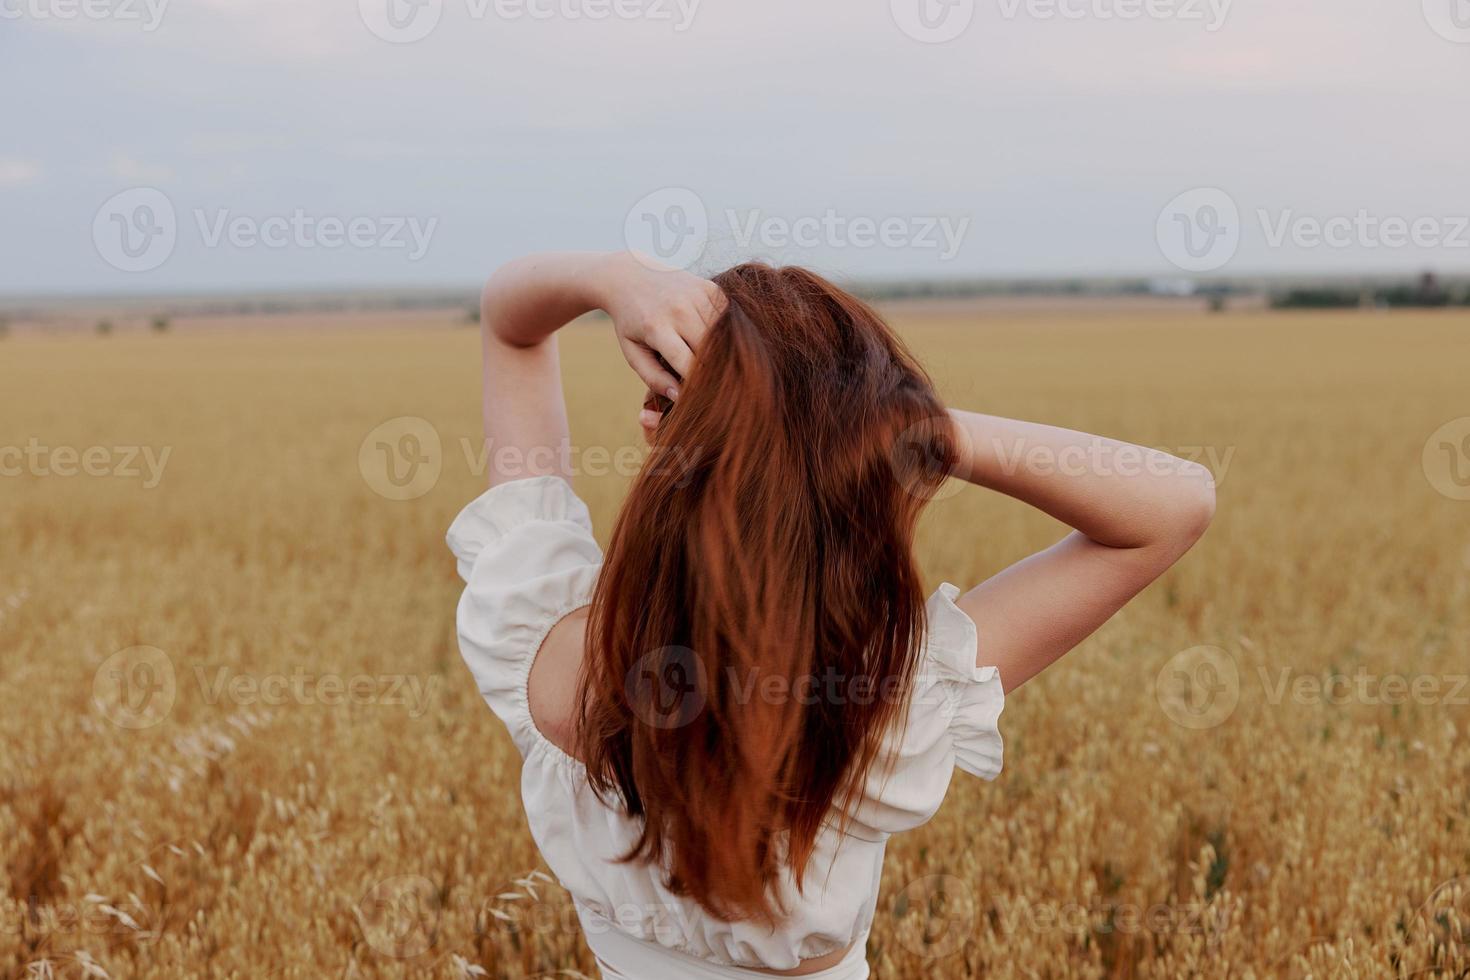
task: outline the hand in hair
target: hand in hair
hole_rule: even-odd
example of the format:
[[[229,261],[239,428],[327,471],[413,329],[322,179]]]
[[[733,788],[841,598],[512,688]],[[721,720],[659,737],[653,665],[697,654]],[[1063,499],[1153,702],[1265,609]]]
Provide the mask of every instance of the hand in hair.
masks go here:
[[[618,252],[607,259],[601,279],[602,307],[612,316],[619,344],[627,361],[652,392],[675,400],[679,385],[692,369],[694,357],[709,327],[716,322],[727,304],[722,291],[713,282],[682,270],[662,268],[645,256]]]
[[[710,326],[717,321],[727,305],[723,292],[712,282],[680,270],[662,269],[648,259],[628,253],[587,253],[563,252],[532,255],[507,263],[490,277],[483,290],[481,308],[484,389],[483,412],[487,447],[493,447],[487,481],[492,485],[530,476],[572,476],[570,438],[554,334],[564,325],[592,310],[602,309],[611,316],[624,357],[653,393],[666,400],[659,410],[666,410],[688,372]]]

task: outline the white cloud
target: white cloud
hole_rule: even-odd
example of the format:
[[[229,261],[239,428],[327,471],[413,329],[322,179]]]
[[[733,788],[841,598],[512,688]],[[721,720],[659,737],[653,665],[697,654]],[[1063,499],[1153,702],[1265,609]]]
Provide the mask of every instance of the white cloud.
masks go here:
[[[107,169],[109,176],[130,184],[145,184],[166,182],[174,178],[175,172],[172,168],[162,165],[144,162],[125,152],[112,153]]]
[[[0,157],[0,187],[11,187],[29,184],[37,180],[41,175],[41,169],[39,164],[28,160]]]

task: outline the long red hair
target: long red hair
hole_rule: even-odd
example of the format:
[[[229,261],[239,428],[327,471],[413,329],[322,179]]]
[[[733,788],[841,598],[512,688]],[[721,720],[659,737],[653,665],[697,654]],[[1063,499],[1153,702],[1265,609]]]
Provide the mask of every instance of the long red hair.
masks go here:
[[[695,366],[654,437],[656,448],[680,450],[681,466],[648,466],[639,474],[619,515],[591,605],[586,662],[578,690],[577,747],[594,790],[642,820],[641,836],[625,860],[658,863],[669,887],[719,918],[772,920],[782,912],[773,888],[783,868],[792,868],[798,887],[824,821],[843,816],[859,795],[888,726],[902,722],[925,628],[923,587],[910,550],[917,516],[955,457],[945,411],[922,368],[871,307],[807,270],[746,264],[715,277],[730,304],[703,342]]]

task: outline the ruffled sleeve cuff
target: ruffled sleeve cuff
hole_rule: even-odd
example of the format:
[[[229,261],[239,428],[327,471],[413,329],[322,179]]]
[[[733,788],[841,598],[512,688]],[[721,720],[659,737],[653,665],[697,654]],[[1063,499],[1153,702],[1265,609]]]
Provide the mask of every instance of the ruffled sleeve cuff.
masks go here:
[[[563,478],[549,476],[518,480],[493,487],[466,506],[453,522],[446,535],[447,543],[457,560],[457,568],[461,578],[468,582],[475,562],[482,552],[498,544],[513,530],[535,522],[569,522],[591,535],[592,525],[588,509]]]
[[[1004,692],[998,669],[993,666],[977,666],[978,634],[974,621],[954,603],[960,592],[953,584],[944,583],[928,604],[929,629],[928,652],[933,668],[945,691],[949,716],[949,730],[956,756],[956,766],[962,770],[985,779],[995,779],[1001,771],[1003,762],[1003,741],[998,725],[1004,705]]]
[[[537,731],[530,716],[527,687],[532,662],[550,630],[566,615],[590,602],[601,566],[602,555],[592,534],[588,510],[563,479],[550,477],[511,482],[491,489],[464,509],[446,535],[465,583],[456,618],[461,653],[488,705],[505,724],[523,756],[539,745],[551,746]]]
[[[892,834],[912,830],[928,821],[942,804],[956,768],[990,780],[1001,772],[1003,746],[997,723],[1005,698],[997,669],[992,666],[977,667],[977,632],[974,622],[954,602],[960,591],[947,583],[926,604],[927,627],[924,652],[903,727],[888,734],[882,750],[885,763],[870,770],[862,799],[853,811],[848,833],[870,840],[883,840]]]

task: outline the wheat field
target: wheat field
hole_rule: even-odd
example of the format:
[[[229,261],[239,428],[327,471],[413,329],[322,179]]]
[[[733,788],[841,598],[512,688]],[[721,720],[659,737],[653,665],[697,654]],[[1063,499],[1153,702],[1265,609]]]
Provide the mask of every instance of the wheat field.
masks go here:
[[[506,733],[480,701],[455,647],[453,616],[460,587],[442,537],[453,515],[479,492],[477,335],[469,328],[197,331],[0,340],[0,493],[0,976],[190,977],[595,976],[565,893],[545,877],[517,800],[518,762]],[[1008,701],[1006,771],[992,784],[959,775],[935,820],[891,845],[868,956],[876,977],[1470,977],[1470,500],[1470,354],[1466,314],[898,313],[894,317],[953,405],[1093,430],[1197,458],[1217,472],[1219,516],[1196,550],[1077,651]],[[604,541],[627,481],[639,393],[602,322],[573,325],[562,340],[575,443],[587,450],[577,482]],[[921,557],[928,579],[968,586],[1062,534],[1051,521],[988,492],[968,487],[932,505],[921,531]],[[387,470],[395,451],[419,468]]]

